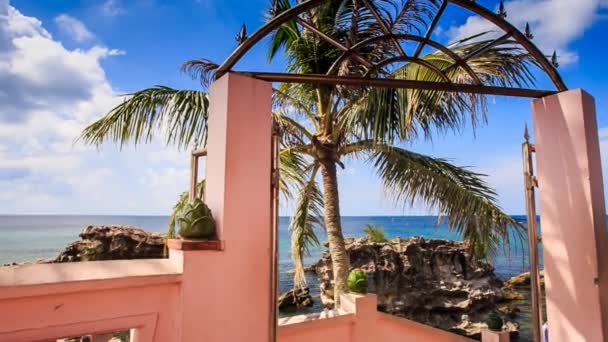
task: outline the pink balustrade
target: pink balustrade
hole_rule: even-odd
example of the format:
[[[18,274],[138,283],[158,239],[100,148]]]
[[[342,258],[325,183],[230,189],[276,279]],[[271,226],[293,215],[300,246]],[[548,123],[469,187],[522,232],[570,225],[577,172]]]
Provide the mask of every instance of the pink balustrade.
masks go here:
[[[271,84],[234,74],[227,74],[212,85],[207,154],[207,201],[218,223],[218,240],[208,242],[170,241],[170,258],[163,260],[138,260],[26,265],[0,269],[0,342],[51,341],[71,336],[92,335],[98,340],[115,331],[130,330],[132,341],[142,342],[193,341],[216,342],[267,342],[271,335],[272,318],[271,287],[271,117]],[[539,157],[538,165],[543,223],[546,228],[547,296],[551,342],[568,341],[603,341],[605,337],[607,262],[598,262],[598,257],[607,251],[603,198],[597,189],[601,184],[595,115],[588,97],[580,92],[568,92],[535,104],[535,126]],[[316,315],[281,319],[277,334],[280,342],[318,341],[349,342],[385,341],[469,341],[462,337],[406,320],[377,312],[375,296],[344,295],[340,309]],[[579,226],[567,226],[561,222],[574,208],[580,217]],[[500,334],[484,332],[484,341],[505,341]],[[552,128],[555,136],[539,133]],[[553,145],[563,149],[561,154],[551,150]],[[577,291],[578,285],[585,289],[585,294]]]

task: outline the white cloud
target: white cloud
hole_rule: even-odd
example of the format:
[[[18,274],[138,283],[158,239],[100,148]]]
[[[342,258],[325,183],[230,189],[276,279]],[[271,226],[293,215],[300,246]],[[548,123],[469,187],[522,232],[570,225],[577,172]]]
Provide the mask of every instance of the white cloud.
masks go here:
[[[101,10],[104,15],[109,16],[117,16],[126,13],[126,11],[122,4],[123,3],[119,0],[106,0],[101,6]]]
[[[507,20],[522,31],[526,23],[530,24],[534,37],[534,41],[545,54],[550,55],[555,49],[558,53],[560,65],[575,63],[578,59],[577,53],[569,49],[569,44],[582,35],[585,30],[590,27],[599,16],[598,12],[601,6],[607,6],[607,0],[514,0],[505,2],[505,7],[508,15]],[[490,30],[500,30],[484,19],[477,16],[467,17],[466,23],[459,26],[453,26],[446,31],[450,41],[470,36],[474,34]],[[503,34],[497,31],[496,35]]]
[[[61,31],[67,34],[74,40],[78,42],[82,42],[90,40],[94,38],[94,34],[90,32],[84,24],[79,20],[66,14],[61,14],[55,18],[55,22]]]
[[[187,188],[188,157],[157,144],[121,151],[112,146],[104,146],[100,151],[74,143],[82,128],[120,102],[119,91],[113,87],[100,63],[102,59],[122,55],[123,51],[97,46],[87,49],[68,49],[52,37],[39,20],[22,14],[5,0],[0,0],[0,213],[51,213],[160,214],[168,213],[179,194]],[[157,160],[149,159],[156,154]]]

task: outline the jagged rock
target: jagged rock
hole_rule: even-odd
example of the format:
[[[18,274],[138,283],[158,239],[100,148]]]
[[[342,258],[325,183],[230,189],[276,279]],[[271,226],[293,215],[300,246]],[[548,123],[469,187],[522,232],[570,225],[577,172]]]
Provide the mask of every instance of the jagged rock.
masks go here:
[[[529,287],[531,283],[530,280],[530,272],[526,272],[519,275],[512,277],[506,281],[505,282],[505,286],[512,287]],[[544,287],[544,271],[540,271],[540,281],[541,287]]]
[[[521,292],[530,292],[530,272],[526,272],[519,275],[512,277],[503,283],[505,284],[502,289],[503,295],[502,301],[523,301],[527,299],[525,295]],[[544,273],[542,270],[540,273],[540,278],[541,290],[544,290]]]
[[[313,300],[308,287],[305,288],[295,289],[286,292],[280,295],[277,301],[278,305],[279,311],[284,312],[294,312],[300,308],[313,306]]]
[[[350,259],[351,268],[359,268],[365,271],[367,275],[368,292],[377,294],[379,307],[382,311],[446,330],[453,331],[467,336],[478,337],[488,314],[496,309],[496,303],[503,299],[502,282],[495,274],[491,265],[477,259],[469,253],[466,243],[444,240],[429,240],[417,237],[406,239],[398,238],[382,243],[373,243],[364,238],[352,239],[345,239],[346,249]],[[333,307],[333,273],[330,253],[326,251],[316,265],[316,271],[320,282],[321,300],[326,307]]]
[[[163,258],[164,242],[164,237],[160,234],[147,232],[137,227],[116,225],[114,226],[88,226],[82,229],[80,235],[81,239],[70,244],[64,249],[54,261],[58,263],[67,262],[104,260],[134,259]]]
[[[501,305],[503,306],[499,306],[497,310],[501,313],[505,315],[507,317],[512,319],[516,318],[518,313],[521,311],[518,307],[509,305]]]
[[[308,266],[304,268],[304,272],[309,273],[315,273],[316,271],[316,265],[312,265]]]
[[[517,291],[513,288],[508,286],[506,286],[501,289],[502,291],[502,296],[501,301],[511,301],[524,300],[527,298],[523,294]]]

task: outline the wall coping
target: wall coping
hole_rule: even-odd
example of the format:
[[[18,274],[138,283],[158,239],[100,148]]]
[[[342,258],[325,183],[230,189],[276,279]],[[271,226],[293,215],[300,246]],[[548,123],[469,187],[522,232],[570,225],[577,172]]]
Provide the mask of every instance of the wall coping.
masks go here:
[[[353,316],[354,314],[341,309],[337,309],[333,310],[325,310],[321,312],[284,317],[278,319],[278,326],[285,326],[302,323],[319,320],[335,318],[341,316]]]
[[[124,287],[144,286],[180,282],[182,273],[175,261],[168,259],[141,259],[139,260],[122,260],[43,264],[30,264],[0,267],[0,299],[38,295],[95,290]]]

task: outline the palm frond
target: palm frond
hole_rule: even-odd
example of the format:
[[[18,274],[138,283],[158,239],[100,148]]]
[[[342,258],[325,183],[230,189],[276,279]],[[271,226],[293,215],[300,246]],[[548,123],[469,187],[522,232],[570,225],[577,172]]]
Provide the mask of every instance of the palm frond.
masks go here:
[[[320,242],[315,232],[316,227],[322,226],[323,202],[323,198],[315,179],[319,167],[315,167],[310,173],[310,178],[301,189],[296,202],[294,214],[291,219],[289,227],[291,232],[291,256],[295,266],[294,279],[294,287],[306,287],[306,280],[304,270],[304,257],[310,255],[310,247],[320,246]]]
[[[443,91],[407,89],[370,88],[362,92],[342,110],[339,126],[343,129],[352,129],[367,139],[390,143],[396,140],[408,140],[421,133],[428,139],[435,132],[444,132],[450,130],[460,131],[468,122],[474,127],[485,122],[487,113],[486,96],[482,95],[456,93]],[[532,58],[520,48],[515,47],[512,41],[505,41],[470,59],[467,63],[484,85],[499,86],[526,86],[534,83],[534,78],[529,68],[534,62]],[[409,63],[394,70],[387,69],[381,70],[377,74],[387,74],[391,78],[430,82],[444,82],[441,76],[424,66],[413,63]],[[439,51],[425,55],[422,59],[442,71],[455,62],[451,57]],[[490,39],[456,44],[452,49],[455,54],[462,57],[488,44]],[[461,67],[454,67],[445,74],[452,83],[472,84],[476,81]]]
[[[201,58],[202,59],[189,60],[182,64],[180,70],[190,76],[194,80],[198,80],[203,87],[207,87],[214,81],[215,77],[215,73],[219,65],[207,59]]]
[[[483,175],[471,171],[466,168],[456,166],[443,159],[430,157],[393,146],[383,144],[370,143],[359,145],[358,150],[367,152],[386,190],[397,203],[410,206],[416,203],[423,203],[438,211],[439,215],[446,217],[449,227],[459,233],[463,238],[471,243],[471,248],[480,256],[495,255],[499,246],[511,244],[513,238],[521,242],[523,226],[514,219],[502,211],[496,202],[496,192],[482,179]]]
[[[289,148],[284,148],[279,153],[279,189],[286,199],[290,200],[294,198],[294,194],[305,186],[306,182],[305,176],[308,163],[303,155]]]
[[[122,146],[130,142],[135,144],[150,142],[156,134],[161,133],[165,135],[166,143],[176,145],[181,148],[189,146],[194,140],[204,145],[207,137],[207,122],[209,102],[206,92],[190,90],[178,90],[163,86],[156,86],[127,95],[124,101],[100,119],[86,127],[78,139],[87,144],[98,146],[109,140]]]

